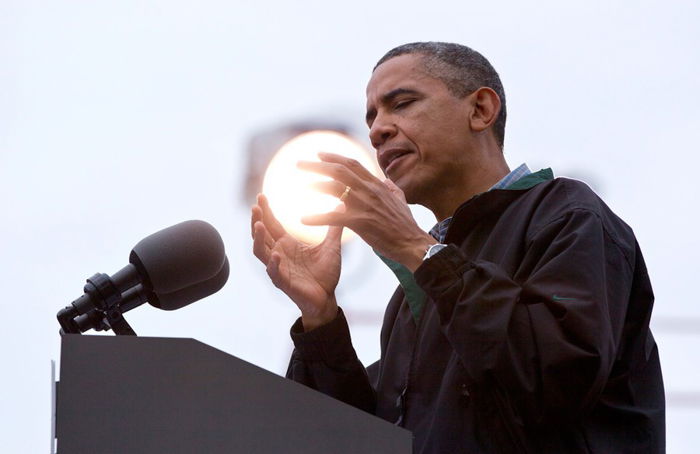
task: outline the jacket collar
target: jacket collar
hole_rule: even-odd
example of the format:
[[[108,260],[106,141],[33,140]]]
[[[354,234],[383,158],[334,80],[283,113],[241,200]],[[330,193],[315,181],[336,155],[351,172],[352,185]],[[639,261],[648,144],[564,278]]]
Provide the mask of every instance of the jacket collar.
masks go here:
[[[461,205],[455,212],[444,240],[445,243],[459,243],[471,228],[475,224],[485,217],[504,210],[509,204],[523,193],[539,184],[554,180],[551,168],[546,168],[523,177],[504,189],[495,189],[476,195]],[[455,224],[460,226],[454,229]]]

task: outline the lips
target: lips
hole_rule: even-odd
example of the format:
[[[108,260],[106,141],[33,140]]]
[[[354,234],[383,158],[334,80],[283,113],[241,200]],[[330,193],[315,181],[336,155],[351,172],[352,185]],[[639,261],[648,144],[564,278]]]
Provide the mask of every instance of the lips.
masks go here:
[[[387,176],[399,163],[400,159],[407,155],[411,153],[409,150],[397,148],[393,148],[381,152],[379,156],[379,162],[381,167]]]

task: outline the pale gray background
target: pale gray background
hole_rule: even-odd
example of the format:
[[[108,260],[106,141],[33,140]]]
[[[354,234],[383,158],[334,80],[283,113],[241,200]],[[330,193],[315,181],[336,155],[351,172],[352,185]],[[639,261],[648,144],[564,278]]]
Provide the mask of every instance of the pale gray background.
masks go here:
[[[204,219],[216,226],[225,240],[233,275],[219,294],[172,314],[145,307],[126,316],[139,335],[192,337],[278,373],[283,373],[291,346],[287,333],[297,310],[268,282],[262,266],[250,255],[249,209],[240,199],[247,141],[255,132],[301,118],[341,119],[363,134],[364,88],[374,62],[390,47],[414,40],[458,41],[482,51],[500,72],[506,89],[509,113],[505,153],[511,166],[526,162],[534,169],[550,166],[559,174],[587,180],[636,231],[649,267],[657,298],[653,327],[660,347],[668,397],[668,453],[694,453],[700,444],[700,365],[700,307],[696,297],[698,243],[698,140],[700,136],[697,83],[699,62],[698,2],[602,2],[434,1],[430,2],[134,1],[0,1],[0,192],[1,308],[0,440],[6,453],[41,453],[49,451],[50,415],[50,360],[60,356],[56,312],[82,293],[83,281],[95,272],[112,273],[126,264],[129,250],[141,237],[185,219]],[[340,298],[351,318],[357,350],[367,364],[377,358],[379,319],[396,281],[363,244],[356,242],[348,247]],[[427,229],[432,219],[423,211],[416,212]]]

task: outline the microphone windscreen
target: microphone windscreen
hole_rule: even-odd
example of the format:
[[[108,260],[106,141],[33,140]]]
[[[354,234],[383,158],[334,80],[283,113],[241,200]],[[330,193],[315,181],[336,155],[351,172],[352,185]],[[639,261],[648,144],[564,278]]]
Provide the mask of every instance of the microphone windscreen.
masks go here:
[[[153,292],[161,294],[176,292],[212,278],[221,270],[226,259],[223,241],[214,227],[204,221],[189,220],[159,231],[143,239],[132,249],[129,260],[135,267],[144,280],[144,284]]]
[[[165,310],[175,310],[206,297],[216,292],[222,288],[227,281],[229,274],[229,263],[226,257],[224,263],[220,271],[212,278],[171,293],[152,293],[148,298],[149,303],[155,307]]]

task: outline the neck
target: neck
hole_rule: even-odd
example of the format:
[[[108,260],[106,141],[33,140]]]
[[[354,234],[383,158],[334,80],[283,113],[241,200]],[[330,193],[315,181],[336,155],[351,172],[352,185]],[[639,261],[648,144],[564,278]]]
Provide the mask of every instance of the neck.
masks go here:
[[[490,159],[480,163],[480,165],[470,166],[471,171],[466,173],[461,180],[454,183],[446,187],[439,188],[435,193],[440,195],[424,205],[432,211],[438,222],[452,216],[459,206],[476,195],[487,191],[510,172],[510,170],[502,154],[503,153],[499,153],[498,157]]]

